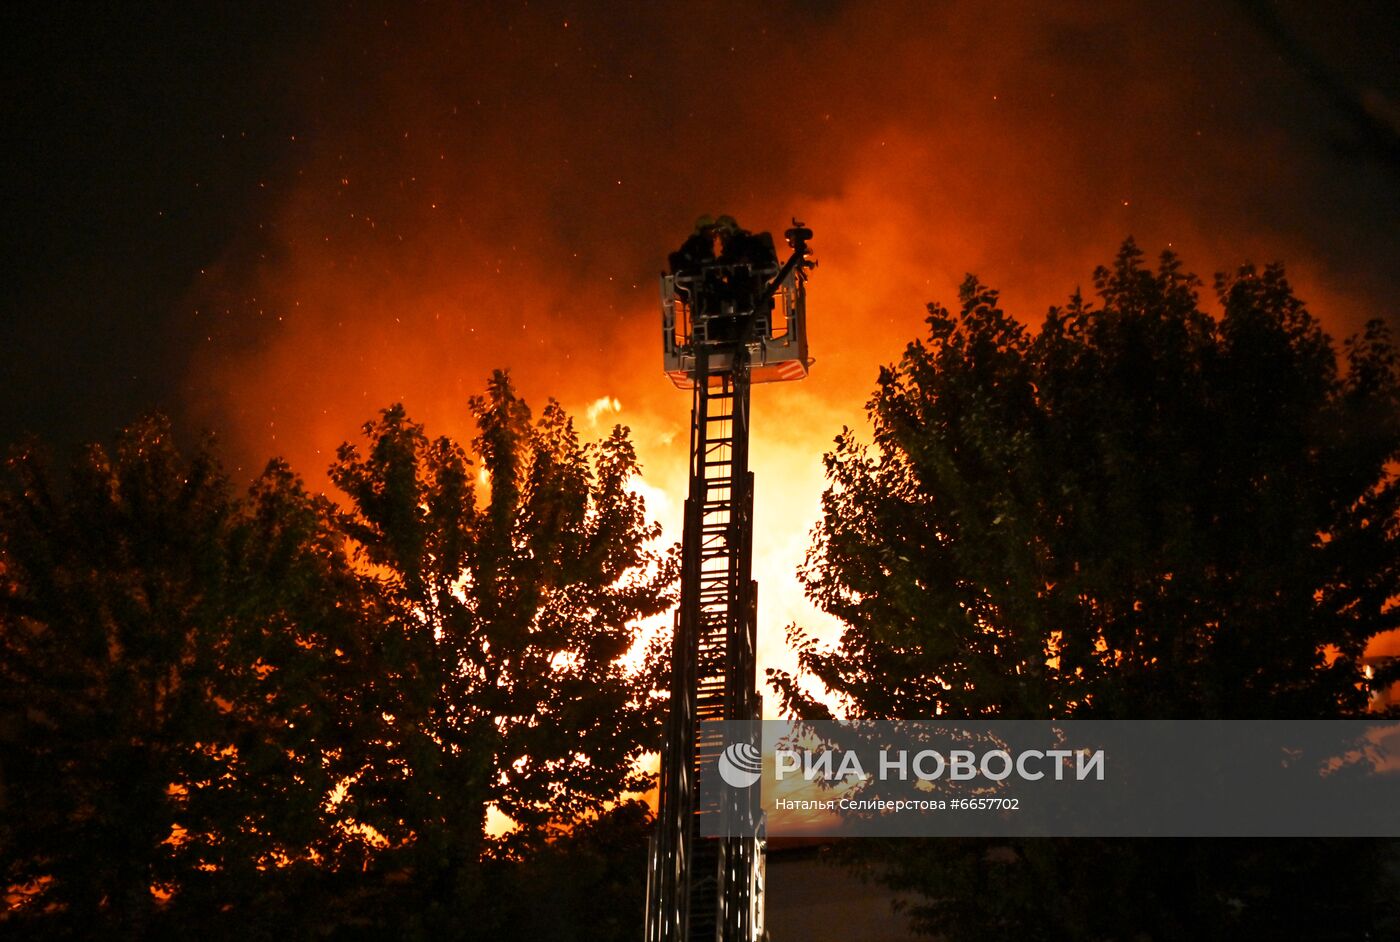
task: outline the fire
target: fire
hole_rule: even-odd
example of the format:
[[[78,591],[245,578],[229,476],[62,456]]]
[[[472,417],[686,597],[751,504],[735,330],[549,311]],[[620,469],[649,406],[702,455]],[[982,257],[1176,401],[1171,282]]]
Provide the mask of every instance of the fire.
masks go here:
[[[1341,263],[1314,218],[1265,227],[1251,209],[1268,205],[1280,180],[1247,159],[1258,143],[1230,118],[1187,96],[1163,103],[1160,82],[1195,47],[1189,29],[1144,49],[1129,13],[996,11],[956,2],[944,11],[853,8],[787,22],[781,43],[760,11],[688,11],[684,29],[630,27],[651,43],[613,57],[614,24],[524,11],[482,30],[471,12],[405,12],[390,25],[365,14],[325,40],[287,92],[300,112],[315,115],[315,133],[297,134],[297,165],[265,192],[266,218],[240,233],[190,297],[210,344],[187,381],[198,418],[223,430],[245,472],[280,453],[317,486],[337,447],[381,408],[399,400],[431,432],[471,440],[466,403],[494,368],[505,366],[536,411],[553,395],[590,435],[618,422],[632,427],[651,510],[679,540],[689,400],[661,375],[656,275],[699,213],[732,212],[745,227],[780,232],[796,214],[816,230],[808,328],[815,364],[808,381],[754,388],[756,503],[755,575],[759,581],[760,667],[792,666],[782,627],[795,620],[831,639],[837,627],[805,601],[796,577],[824,485],[819,457],[844,424],[859,429],[877,370],[923,330],[924,303],[952,299],[966,270],[1001,289],[1006,308],[1032,322],[1081,284],[1130,232],[1147,249],[1171,245],[1203,276],[1249,258],[1287,260],[1293,282],[1338,336],[1353,331],[1370,311],[1365,258]],[[1097,35],[1092,70],[1042,48],[1054,36]]]

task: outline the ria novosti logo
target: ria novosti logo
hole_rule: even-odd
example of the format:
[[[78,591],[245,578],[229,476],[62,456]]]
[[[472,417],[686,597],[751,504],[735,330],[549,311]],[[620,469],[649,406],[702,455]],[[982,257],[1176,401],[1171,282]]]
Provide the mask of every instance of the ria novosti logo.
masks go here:
[[[758,782],[761,776],[762,757],[760,751],[755,745],[745,742],[738,742],[730,745],[723,751],[717,761],[718,771],[725,783],[734,788],[747,788]]]

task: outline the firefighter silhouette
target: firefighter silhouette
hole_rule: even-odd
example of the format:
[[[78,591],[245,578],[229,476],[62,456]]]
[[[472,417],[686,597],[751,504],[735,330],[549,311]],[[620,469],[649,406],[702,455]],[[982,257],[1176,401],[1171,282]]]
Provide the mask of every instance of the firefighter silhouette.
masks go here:
[[[773,300],[767,282],[778,270],[777,256],[771,235],[765,232],[756,234],[742,228],[732,215],[703,216],[698,219],[692,233],[678,250],[669,256],[672,273],[677,276],[678,290],[689,304],[694,322],[704,325],[706,338],[711,341],[726,342],[747,340],[755,314],[772,312]]]

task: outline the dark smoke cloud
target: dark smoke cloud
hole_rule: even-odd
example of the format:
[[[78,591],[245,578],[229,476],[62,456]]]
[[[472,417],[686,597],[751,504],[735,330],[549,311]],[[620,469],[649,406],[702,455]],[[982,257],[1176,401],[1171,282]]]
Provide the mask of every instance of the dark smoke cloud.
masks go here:
[[[733,212],[747,227],[779,230],[797,213],[814,228],[820,265],[811,284],[812,379],[756,394],[765,643],[776,658],[777,628],[788,617],[808,618],[791,579],[820,490],[819,454],[843,421],[855,425],[877,368],[920,331],[925,301],[951,301],[966,270],[1003,289],[1008,308],[1033,322],[1082,282],[1131,233],[1150,253],[1171,245],[1203,276],[1249,259],[1287,262],[1301,293],[1337,335],[1393,311],[1400,183],[1393,169],[1345,151],[1347,124],[1243,12],[1224,4],[952,4],[554,4],[350,7],[303,53],[284,90],[301,122],[258,227],[239,233],[191,300],[211,338],[188,374],[199,416],[231,432],[232,447],[249,462],[278,451],[316,478],[334,447],[380,407],[400,399],[435,431],[469,436],[463,405],[493,367],[509,366],[532,403],[554,394],[582,418],[594,403],[597,421],[632,424],[653,488],[680,493],[687,400],[660,376],[655,274],[700,212]],[[1375,101],[1400,101],[1390,54],[1393,23],[1375,8],[1323,21],[1300,6],[1281,17]]]

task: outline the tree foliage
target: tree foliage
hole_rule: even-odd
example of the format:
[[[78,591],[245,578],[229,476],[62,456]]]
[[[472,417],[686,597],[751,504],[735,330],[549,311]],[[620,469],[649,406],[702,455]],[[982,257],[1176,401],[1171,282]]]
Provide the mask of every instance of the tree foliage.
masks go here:
[[[365,427],[366,447],[342,446],[331,476],[351,501],[341,523],[384,605],[384,675],[375,681],[377,710],[386,720],[373,770],[350,785],[342,805],[347,813],[405,849],[420,886],[449,881],[431,892],[443,901],[477,893],[475,866],[485,847],[488,805],[497,808],[519,827],[511,841],[527,843],[544,830],[597,814],[628,791],[647,787],[636,761],[659,737],[659,713],[651,698],[666,660],[653,650],[638,672],[625,659],[639,639],[638,620],[670,608],[676,556],[648,548],[660,529],[646,521],[641,497],[627,486],[637,471],[634,449],[621,427],[600,443],[583,445],[560,405],[551,401],[535,423],[501,372],[495,374],[484,397],[472,399],[479,471],[462,447],[445,438],[431,439],[396,406]],[[487,493],[477,494],[477,478],[485,479]]]
[[[593,859],[600,847],[637,847],[636,805],[612,806],[645,783],[635,761],[659,734],[653,691],[665,661],[654,652],[634,666],[641,621],[671,605],[676,558],[651,546],[659,534],[630,483],[638,468],[625,428],[586,445],[553,401],[535,422],[503,374],[471,406],[479,431],[470,451],[447,438],[432,439],[396,405],[365,427],[365,446],[344,445],[330,474],[344,499],[312,496],[285,465],[276,461],[243,493],[230,483],[208,445],[183,455],[163,419],[144,420],[124,433],[112,451],[93,446],[65,473],[56,473],[37,446],[16,451],[0,484],[0,874],[10,904],[0,926],[37,937],[101,935],[138,938],[197,930],[207,936],[278,938],[392,933],[395,937],[486,938],[522,917],[523,896],[509,888],[536,870],[556,880],[560,861]],[[608,867],[588,865],[601,883],[572,890],[631,905]],[[507,839],[487,830],[492,805],[518,825]],[[576,938],[611,937],[584,924]]]
[[[125,432],[112,452],[94,446],[64,476],[52,473],[36,448],[19,452],[11,461],[0,507],[4,592],[0,606],[0,707],[4,716],[3,874],[6,885],[33,891],[26,909],[52,912],[52,926],[83,934],[105,924],[135,938],[150,930],[159,898],[179,889],[185,902],[235,907],[258,900],[267,868],[294,867],[334,851],[324,804],[345,742],[329,700],[344,694],[346,653],[354,642],[356,582],[332,529],[329,502],[308,496],[285,466],[273,462],[243,498],[236,495],[207,448],[183,458],[163,421],[149,420]]]
[[[1369,641],[1400,624],[1391,600],[1400,593],[1395,461],[1400,455],[1400,393],[1394,349],[1380,320],[1338,350],[1275,265],[1217,278],[1218,318],[1200,309],[1197,281],[1169,251],[1152,271],[1129,240],[1110,267],[1096,271],[1097,306],[1076,294],[1034,333],[1000,309],[997,293],[968,276],[957,313],[930,304],[927,337],[910,344],[898,364],[881,370],[868,410],[874,436],[869,445],[845,428],[825,460],[830,485],[803,576],[810,597],[845,623],[837,649],[824,649],[794,628],[802,671],[826,685],[848,716],[867,718],[1331,718],[1362,713],[1371,692],[1396,680],[1393,666],[1368,683],[1360,661]],[[1290,891],[1277,855],[1241,844],[1025,841],[989,855],[987,842],[948,841],[891,855],[893,882],[930,895],[919,911],[925,928],[960,938],[1186,938],[1211,926],[1259,927],[1269,912],[1296,917],[1304,899],[1344,934],[1369,916],[1364,878],[1326,904]],[[781,671],[771,678],[792,712],[815,717],[827,709]],[[1347,844],[1359,867],[1369,866],[1373,848]],[[1327,873],[1292,863],[1308,879]]]

